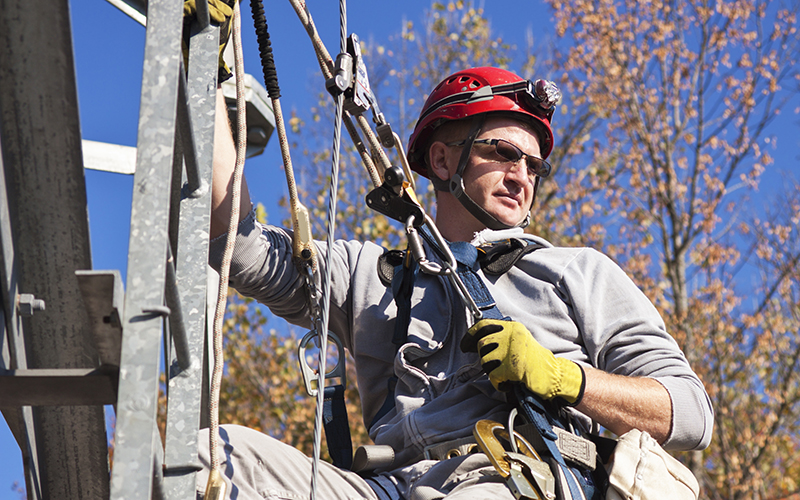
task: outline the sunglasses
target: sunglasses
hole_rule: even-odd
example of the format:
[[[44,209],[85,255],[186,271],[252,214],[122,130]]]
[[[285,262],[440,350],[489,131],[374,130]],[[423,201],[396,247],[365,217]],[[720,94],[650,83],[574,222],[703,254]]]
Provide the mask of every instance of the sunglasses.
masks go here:
[[[516,163],[525,158],[529,177],[537,176],[543,178],[550,176],[552,168],[550,164],[545,160],[539,157],[525,153],[518,147],[512,143],[502,139],[479,139],[473,141],[473,144],[478,144],[494,146],[496,154],[506,162]],[[460,141],[447,143],[446,146],[463,146],[467,143],[466,139]]]

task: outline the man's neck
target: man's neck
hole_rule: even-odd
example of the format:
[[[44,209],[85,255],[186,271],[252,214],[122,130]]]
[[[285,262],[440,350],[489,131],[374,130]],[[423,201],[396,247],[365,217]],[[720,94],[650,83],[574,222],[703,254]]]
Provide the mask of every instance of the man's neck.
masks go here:
[[[439,192],[437,198],[437,208],[435,221],[438,229],[442,235],[449,242],[464,241],[468,242],[472,240],[475,234],[486,227],[476,219],[449,193],[445,193]]]

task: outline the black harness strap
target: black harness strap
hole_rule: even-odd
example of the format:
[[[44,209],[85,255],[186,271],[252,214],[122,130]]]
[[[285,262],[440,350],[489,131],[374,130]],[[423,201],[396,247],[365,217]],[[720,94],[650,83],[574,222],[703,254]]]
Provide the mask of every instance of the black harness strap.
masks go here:
[[[418,271],[418,267],[411,253],[407,251],[401,252],[393,250],[386,253],[379,259],[378,270],[381,281],[385,283],[387,278],[392,289],[397,312],[392,340],[396,350],[406,343],[411,315],[411,298],[413,291],[415,278]],[[367,427],[370,428],[395,407],[395,389],[397,382],[397,377],[393,375],[387,380],[387,395],[381,407]],[[393,264],[391,277],[387,268]]]
[[[349,470],[352,466],[353,455],[352,444],[344,395],[345,389],[343,384],[324,387],[323,414],[323,422],[328,450],[334,465],[340,468]]]
[[[485,274],[497,276],[501,276],[507,272],[526,254],[541,248],[541,245],[513,238],[490,245],[478,247],[478,261]]]

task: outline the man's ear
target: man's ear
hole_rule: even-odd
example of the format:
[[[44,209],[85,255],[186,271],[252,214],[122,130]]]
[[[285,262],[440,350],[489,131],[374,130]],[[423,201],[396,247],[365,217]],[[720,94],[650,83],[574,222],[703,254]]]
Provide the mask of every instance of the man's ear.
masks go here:
[[[447,163],[447,156],[448,148],[442,141],[434,141],[429,148],[429,161],[430,169],[433,173],[435,175],[444,181],[449,180],[451,175]]]

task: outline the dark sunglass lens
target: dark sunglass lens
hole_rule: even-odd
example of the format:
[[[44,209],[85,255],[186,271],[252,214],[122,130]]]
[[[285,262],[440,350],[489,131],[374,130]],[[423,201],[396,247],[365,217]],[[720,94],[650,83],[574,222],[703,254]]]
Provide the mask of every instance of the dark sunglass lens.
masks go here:
[[[523,154],[521,150],[514,145],[508,142],[502,140],[498,140],[496,144],[496,150],[499,155],[505,159],[513,162],[517,162],[522,158]]]
[[[527,156],[527,163],[529,171],[535,174],[540,177],[544,178],[549,176],[550,172],[550,165],[545,161],[539,158]]]

